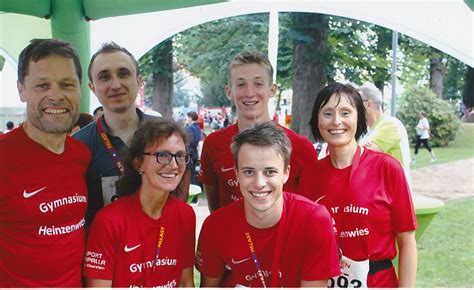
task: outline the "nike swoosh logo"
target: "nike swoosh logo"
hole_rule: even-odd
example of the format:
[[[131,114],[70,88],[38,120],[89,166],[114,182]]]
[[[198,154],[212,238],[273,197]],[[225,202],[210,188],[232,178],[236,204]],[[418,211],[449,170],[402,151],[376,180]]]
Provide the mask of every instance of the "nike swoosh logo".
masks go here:
[[[231,260],[233,264],[240,264],[250,259],[250,258],[251,257],[240,260],[234,260],[232,257],[232,260]]]
[[[224,172],[226,172],[234,169],[234,167],[227,168],[221,167],[221,171]]]
[[[32,192],[29,193],[25,190],[27,189],[25,189],[23,194],[24,198],[29,198],[33,196],[46,188],[46,186],[42,188]]]
[[[326,195],[324,195],[319,198],[314,201],[317,202],[318,202],[323,199]]]
[[[136,249],[142,245],[140,244],[137,245],[133,247],[129,248],[127,244],[124,248],[124,251],[127,252],[127,253],[132,251]]]

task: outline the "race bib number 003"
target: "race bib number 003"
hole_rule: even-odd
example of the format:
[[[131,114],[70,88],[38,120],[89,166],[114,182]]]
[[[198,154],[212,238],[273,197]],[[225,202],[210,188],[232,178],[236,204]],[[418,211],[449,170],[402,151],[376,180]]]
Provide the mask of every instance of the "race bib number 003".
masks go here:
[[[341,256],[340,267],[341,275],[337,277],[330,278],[328,282],[328,288],[367,288],[367,276],[369,272],[369,260],[359,261],[355,261],[347,257]]]

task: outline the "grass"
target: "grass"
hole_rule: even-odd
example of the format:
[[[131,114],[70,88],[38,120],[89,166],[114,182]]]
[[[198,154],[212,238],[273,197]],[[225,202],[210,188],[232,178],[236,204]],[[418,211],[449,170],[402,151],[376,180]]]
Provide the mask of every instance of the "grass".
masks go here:
[[[431,288],[436,287],[461,287],[470,288],[474,287],[474,277],[473,273],[474,267],[474,197],[454,200],[446,203],[444,209],[434,217],[418,244],[418,270],[417,274],[416,287],[427,287]]]
[[[427,150],[423,147],[420,148],[417,156],[416,163],[412,163],[410,166],[411,169],[415,169],[429,166],[433,165],[446,163],[454,161],[467,159],[474,158],[474,124],[470,123],[463,123],[460,131],[457,136],[455,140],[446,147],[438,147],[433,149],[438,160],[434,163],[430,162],[431,157]],[[414,147],[411,151],[411,156],[414,157]]]

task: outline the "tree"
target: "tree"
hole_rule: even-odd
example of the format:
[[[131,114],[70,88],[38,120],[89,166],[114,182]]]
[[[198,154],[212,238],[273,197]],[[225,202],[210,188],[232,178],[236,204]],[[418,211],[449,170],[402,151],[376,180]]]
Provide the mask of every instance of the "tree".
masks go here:
[[[189,29],[177,35],[175,39],[175,47],[176,57],[179,65],[185,68],[201,80],[201,84],[203,96],[203,103],[208,106],[230,106],[231,102],[226,97],[224,88],[227,83],[227,66],[230,60],[238,53],[245,50],[259,50],[264,53],[268,51],[268,13],[261,13],[228,18],[218,20],[206,23],[200,25]]]
[[[159,112],[166,118],[173,118],[173,112],[172,106],[173,102],[173,42],[171,37],[157,45],[139,60],[143,72],[144,78],[152,81],[152,109]]]
[[[454,57],[445,56],[447,60],[446,64],[446,68],[443,80],[443,99],[450,100],[462,100],[463,96],[463,90],[466,79],[467,73],[467,65],[453,58]]]
[[[469,67],[466,74],[466,80],[464,92],[463,101],[467,108],[468,107],[474,107],[474,69],[471,67]]]
[[[442,52],[433,47],[431,48],[430,69],[430,89],[440,98],[442,98],[443,92],[443,78],[445,70],[443,62],[443,56]]]
[[[327,81],[326,58],[326,54],[328,31],[328,17],[323,15],[314,13],[292,13],[292,25],[291,27],[294,39],[293,66],[293,85],[292,114],[291,129],[298,133],[313,139],[309,125],[311,117],[311,109],[308,109],[314,102],[318,93],[325,85]]]

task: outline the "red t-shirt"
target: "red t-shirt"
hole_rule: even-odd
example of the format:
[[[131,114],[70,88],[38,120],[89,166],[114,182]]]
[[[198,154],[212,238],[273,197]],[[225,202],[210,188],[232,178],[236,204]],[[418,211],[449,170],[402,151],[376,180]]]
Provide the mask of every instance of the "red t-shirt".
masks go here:
[[[300,287],[301,280],[313,281],[326,279],[339,275],[339,259],[330,216],[325,208],[312,202],[304,197],[284,192],[284,198],[286,215],[283,239],[281,248],[276,249],[276,243],[280,222],[271,228],[263,229],[258,229],[251,226],[246,222],[244,211],[244,199],[215,211],[206,219],[201,230],[196,257],[196,268],[204,275],[210,277],[218,277],[222,275],[227,265],[231,268],[230,275],[222,285],[233,287],[238,284],[248,287],[262,287],[262,283],[256,273],[256,266],[251,258],[249,245],[244,232],[250,231],[255,250],[267,287],[271,286],[272,264],[275,253],[281,252],[281,261],[279,265],[279,287]]]
[[[403,232],[416,230],[416,219],[409,189],[402,167],[396,159],[386,154],[366,149],[360,158],[359,166],[355,169],[349,190],[349,178],[352,166],[342,169],[338,169],[332,166],[329,155],[304,171],[301,178],[299,191],[306,196],[326,206],[334,218],[338,234],[338,242],[344,255],[356,261],[368,260],[377,261],[387,259],[391,260],[396,257],[395,234]],[[381,270],[374,275],[368,275],[368,287],[398,287],[394,269]],[[390,276],[385,279],[384,275]]]
[[[171,288],[178,287],[183,269],[193,267],[194,259],[196,218],[193,209],[188,205],[172,197],[168,198],[163,210],[162,216],[156,221],[142,211],[138,192],[130,196],[120,198],[115,202],[100,210],[96,216],[91,227],[84,262],[84,276],[88,278],[112,280],[112,287],[162,287]],[[164,229],[159,259],[153,273],[153,265],[162,225]]]
[[[228,127],[212,133],[204,141],[200,163],[199,179],[204,184],[210,185],[218,189],[220,203],[220,207],[242,198],[237,180],[233,169],[234,161],[230,146],[232,142],[232,138],[239,133],[238,125],[235,124]],[[308,139],[284,127],[280,126],[287,133],[292,145],[292,152],[290,160],[290,175],[288,180],[283,187],[284,190],[290,192],[297,192],[299,179],[304,166],[316,162],[317,156],[315,149]]]
[[[81,270],[85,239],[84,218],[87,205],[87,191],[85,176],[91,156],[86,146],[70,137],[66,138],[64,152],[56,155],[28,137],[23,128],[20,127],[0,137],[0,218],[0,287],[81,287]]]

